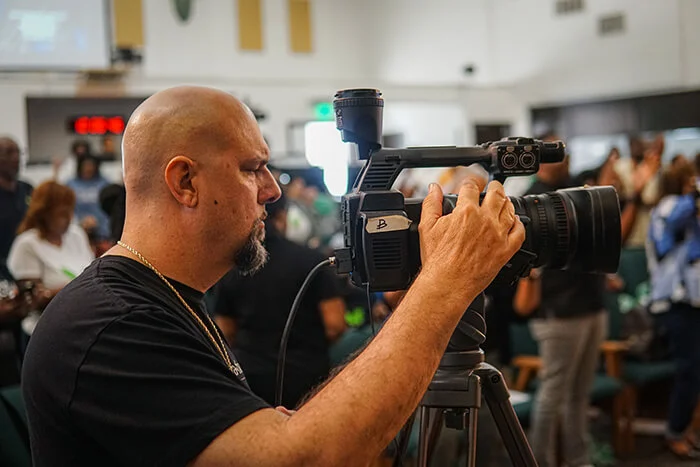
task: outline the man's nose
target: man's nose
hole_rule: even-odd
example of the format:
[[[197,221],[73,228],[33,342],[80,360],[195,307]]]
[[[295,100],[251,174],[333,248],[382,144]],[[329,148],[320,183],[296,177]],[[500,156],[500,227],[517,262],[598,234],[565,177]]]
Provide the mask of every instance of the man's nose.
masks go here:
[[[280,198],[281,194],[281,188],[268,168],[266,168],[266,173],[264,179],[264,183],[262,188],[259,193],[259,200],[260,204],[265,204],[274,202]]]

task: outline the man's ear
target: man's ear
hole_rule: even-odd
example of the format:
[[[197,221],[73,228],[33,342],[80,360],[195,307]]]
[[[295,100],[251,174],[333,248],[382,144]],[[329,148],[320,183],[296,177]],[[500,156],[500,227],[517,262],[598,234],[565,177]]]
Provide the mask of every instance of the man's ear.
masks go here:
[[[197,173],[197,166],[196,162],[186,156],[178,155],[170,160],[165,169],[165,182],[172,196],[182,205],[186,207],[193,208],[197,206],[198,202],[198,192],[194,179]]]

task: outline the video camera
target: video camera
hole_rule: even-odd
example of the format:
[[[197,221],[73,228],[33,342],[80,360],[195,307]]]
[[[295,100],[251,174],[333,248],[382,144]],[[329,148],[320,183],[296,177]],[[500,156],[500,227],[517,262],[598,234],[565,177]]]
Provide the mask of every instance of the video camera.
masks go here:
[[[337,92],[334,99],[336,124],[343,141],[356,144],[360,160],[368,160],[359,174],[351,192],[342,198],[341,209],[345,247],[335,251],[339,273],[350,273],[353,283],[359,286],[368,285],[371,291],[388,291],[408,288],[421,266],[418,232],[422,203],[420,199],[405,199],[402,193],[391,187],[402,170],[407,168],[464,166],[480,163],[496,180],[504,181],[506,177],[537,174],[541,163],[560,163],[566,156],[563,142],[545,142],[529,138],[513,137],[473,147],[413,147],[398,149],[381,149],[383,102],[380,91],[372,89],[350,89]],[[615,272],[618,266],[621,246],[620,213],[618,195],[613,187],[585,187],[559,190],[551,193],[510,198],[526,229],[526,239],[522,247],[498,275],[495,281],[511,284],[528,273],[533,266],[589,272]],[[457,196],[444,196],[443,214],[450,213],[454,208]]]

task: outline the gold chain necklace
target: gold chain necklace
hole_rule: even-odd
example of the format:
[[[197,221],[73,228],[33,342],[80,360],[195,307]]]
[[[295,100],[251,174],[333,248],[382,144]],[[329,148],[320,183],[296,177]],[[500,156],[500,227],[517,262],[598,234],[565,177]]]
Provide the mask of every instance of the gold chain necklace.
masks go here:
[[[198,315],[189,305],[173,285],[140,253],[130,246],[120,240],[116,243],[130,252],[138,258],[141,262],[152,270],[172,291],[190,314],[204,331],[210,340],[214,345],[223,359],[229,370],[235,375],[236,373],[234,366],[227,351],[222,337],[208,314],[205,315],[215,332],[217,339],[215,339],[209,329]]]

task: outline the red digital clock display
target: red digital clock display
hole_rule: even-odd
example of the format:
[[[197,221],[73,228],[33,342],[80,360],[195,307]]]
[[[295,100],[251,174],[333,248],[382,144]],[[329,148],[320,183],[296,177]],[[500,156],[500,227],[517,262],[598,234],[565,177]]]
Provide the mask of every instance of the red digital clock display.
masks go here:
[[[80,116],[71,119],[69,122],[69,128],[73,133],[81,135],[105,135],[109,134],[116,135],[122,135],[124,131],[126,122],[124,117],[120,116]]]

